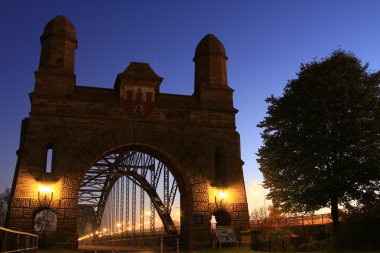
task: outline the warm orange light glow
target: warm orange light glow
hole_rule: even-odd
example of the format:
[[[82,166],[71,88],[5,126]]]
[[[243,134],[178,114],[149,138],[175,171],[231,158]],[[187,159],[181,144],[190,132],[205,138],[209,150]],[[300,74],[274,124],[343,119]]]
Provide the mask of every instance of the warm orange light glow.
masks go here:
[[[44,193],[51,193],[52,191],[51,187],[49,186],[43,185],[39,185],[39,192]]]
[[[221,200],[226,199],[228,196],[229,195],[225,192],[219,192],[218,194],[218,198]]]

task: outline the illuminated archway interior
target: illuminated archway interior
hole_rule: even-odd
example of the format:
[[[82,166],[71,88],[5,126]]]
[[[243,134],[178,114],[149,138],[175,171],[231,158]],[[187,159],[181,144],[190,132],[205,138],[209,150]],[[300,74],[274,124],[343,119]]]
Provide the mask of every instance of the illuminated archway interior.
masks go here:
[[[89,235],[99,237],[117,234],[133,236],[137,232],[147,234],[163,233],[176,235],[180,224],[180,213],[178,187],[176,181],[166,165],[156,158],[146,153],[133,150],[126,151],[122,150],[105,156],[94,164],[87,172],[80,186],[78,201],[79,214],[78,219],[78,232],[82,238]]]

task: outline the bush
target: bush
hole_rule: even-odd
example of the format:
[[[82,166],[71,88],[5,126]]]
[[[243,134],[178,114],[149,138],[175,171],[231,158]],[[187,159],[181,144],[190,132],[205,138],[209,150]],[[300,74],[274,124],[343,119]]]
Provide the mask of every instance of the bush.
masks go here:
[[[347,215],[344,219],[341,224],[339,238],[338,236],[337,246],[339,250],[380,250],[380,242],[379,238],[380,232],[380,206],[364,209],[356,210]]]
[[[293,233],[289,230],[284,228],[275,228],[264,231],[260,234],[259,239],[260,249],[266,251],[293,251],[293,247],[291,243],[291,237]]]
[[[308,242],[304,243],[302,243],[295,249],[298,251],[317,251],[324,250],[326,246],[327,242],[327,240],[316,240],[312,237],[310,237]]]

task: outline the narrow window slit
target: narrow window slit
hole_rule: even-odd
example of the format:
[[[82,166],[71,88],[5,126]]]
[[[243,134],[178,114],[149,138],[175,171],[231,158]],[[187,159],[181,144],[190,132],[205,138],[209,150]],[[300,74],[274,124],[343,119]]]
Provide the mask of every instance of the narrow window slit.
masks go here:
[[[47,173],[51,173],[52,171],[52,160],[53,152],[53,148],[49,145],[46,152],[46,165],[45,172]]]

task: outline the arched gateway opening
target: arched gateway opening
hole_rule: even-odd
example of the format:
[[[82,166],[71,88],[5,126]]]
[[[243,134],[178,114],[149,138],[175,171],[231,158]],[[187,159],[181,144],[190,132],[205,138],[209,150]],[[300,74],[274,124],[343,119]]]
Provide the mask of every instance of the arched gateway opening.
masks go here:
[[[223,210],[218,210],[213,214],[215,218],[216,226],[231,226],[231,217],[229,213],[227,211]]]
[[[11,201],[6,223],[7,227],[33,233],[34,214],[41,209],[51,210],[57,217],[55,244],[74,247],[78,246],[78,234],[85,234],[87,229],[127,233],[137,233],[148,228],[154,230],[161,221],[167,234],[179,234],[181,248],[191,248],[210,247],[210,220],[213,213],[221,209],[231,217],[231,224],[237,233],[248,225],[248,211],[240,153],[240,137],[236,130],[235,117],[237,111],[233,105],[233,90],[228,86],[226,66],[227,56],[223,44],[213,35],[208,34],[197,45],[194,56],[195,70],[194,91],[192,95],[161,94],[160,87],[163,78],[157,75],[147,63],[131,62],[125,70],[118,74],[114,84],[107,88],[100,88],[77,85],[74,71],[75,53],[78,43],[74,26],[65,16],[58,16],[48,22],[41,37],[41,53],[39,67],[35,74],[35,88],[30,94],[31,107],[30,116],[22,121],[20,144],[16,169],[11,192]],[[180,230],[176,228],[175,209],[180,206]],[[179,205],[175,204],[174,193],[180,191]],[[142,214],[150,211],[149,217]],[[222,191],[225,197],[218,196]]]
[[[170,171],[175,170],[169,168],[165,163],[150,154],[129,148],[123,148],[110,153],[94,163],[86,173],[79,189],[78,198],[79,219],[78,230],[80,241],[92,240],[113,235],[123,238],[134,237],[138,234],[152,237],[158,235],[178,236],[180,232],[180,197],[178,191],[179,185]]]

